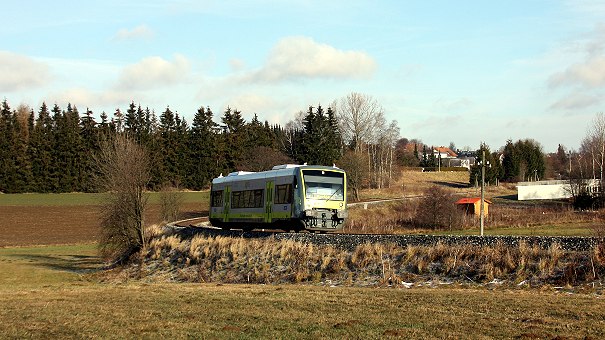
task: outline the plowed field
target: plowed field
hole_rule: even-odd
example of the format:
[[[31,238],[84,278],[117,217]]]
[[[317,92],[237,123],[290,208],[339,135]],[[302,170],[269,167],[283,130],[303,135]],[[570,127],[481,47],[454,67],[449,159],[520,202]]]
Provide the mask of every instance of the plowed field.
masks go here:
[[[99,207],[94,205],[29,206],[25,205],[15,206],[0,206],[0,247],[15,246],[70,244],[97,241],[99,232]],[[158,204],[150,204],[146,216],[146,224],[160,223],[160,209]],[[182,209],[184,218],[200,215],[200,203],[184,203]]]

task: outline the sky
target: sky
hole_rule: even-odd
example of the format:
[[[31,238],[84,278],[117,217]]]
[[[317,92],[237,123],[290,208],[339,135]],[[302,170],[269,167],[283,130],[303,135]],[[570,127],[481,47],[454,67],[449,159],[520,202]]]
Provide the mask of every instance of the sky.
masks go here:
[[[545,152],[555,152],[559,143],[570,149],[578,149],[595,115],[603,110],[605,95],[605,3],[601,0],[448,1],[266,0],[232,1],[132,1],[116,0],[94,1],[1,1],[2,23],[0,27],[0,95],[14,108],[23,103],[37,111],[43,102],[65,108],[69,102],[83,112],[88,108],[98,116],[103,110],[110,115],[119,107],[124,112],[131,102],[161,113],[168,107],[190,122],[199,107],[211,107],[217,122],[227,106],[241,111],[247,122],[255,115],[272,124],[286,124],[296,113],[318,105],[327,106],[355,91],[372,97],[383,107],[387,121],[397,120],[402,137],[419,139],[432,146],[455,144],[459,148],[477,149],[482,141],[495,151],[511,140],[531,138],[541,143]]]

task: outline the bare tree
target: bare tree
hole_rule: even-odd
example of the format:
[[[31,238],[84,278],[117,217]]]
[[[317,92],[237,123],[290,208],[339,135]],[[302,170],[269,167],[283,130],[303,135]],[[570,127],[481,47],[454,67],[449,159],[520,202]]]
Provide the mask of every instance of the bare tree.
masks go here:
[[[101,206],[101,229],[100,250],[105,259],[120,263],[145,246],[144,214],[148,198],[144,191],[150,180],[149,158],[146,150],[126,135],[118,134],[113,139],[104,142],[95,158],[98,174],[96,181],[100,192],[105,192],[104,200]]]
[[[582,142],[581,149],[582,153],[587,154],[591,158],[593,171],[593,178],[599,178],[601,181],[601,192],[603,192],[603,180],[605,173],[605,114],[602,112],[596,114],[591,126],[588,129],[587,135]]]
[[[352,191],[354,200],[359,201],[359,191],[362,187],[364,182],[367,177],[366,155],[363,153],[356,153],[350,150],[348,150],[339,161],[338,166],[345,170],[347,175],[347,180],[348,186]]]
[[[339,121],[340,128],[344,141],[358,154],[367,153],[367,173],[370,186],[377,188],[389,186],[392,180],[395,145],[399,135],[399,129],[396,121],[387,124],[383,107],[371,96],[353,92],[334,104]]]
[[[256,146],[246,151],[240,161],[236,166],[237,170],[258,172],[261,171],[271,170],[275,165],[293,163],[294,161],[284,153],[269,147],[263,146]]]
[[[356,152],[360,152],[365,144],[372,138],[372,132],[378,116],[383,116],[384,111],[381,105],[374,99],[370,96],[353,92],[340,100],[338,107],[337,113],[339,120],[342,135],[345,142],[353,145]]]

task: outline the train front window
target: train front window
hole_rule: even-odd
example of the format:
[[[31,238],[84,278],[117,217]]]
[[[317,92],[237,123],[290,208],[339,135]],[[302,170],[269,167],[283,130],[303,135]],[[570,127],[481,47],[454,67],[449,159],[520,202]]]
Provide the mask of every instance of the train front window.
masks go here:
[[[344,173],[325,170],[303,170],[303,178],[305,185],[305,198],[310,199],[331,200],[340,201],[344,201]]]

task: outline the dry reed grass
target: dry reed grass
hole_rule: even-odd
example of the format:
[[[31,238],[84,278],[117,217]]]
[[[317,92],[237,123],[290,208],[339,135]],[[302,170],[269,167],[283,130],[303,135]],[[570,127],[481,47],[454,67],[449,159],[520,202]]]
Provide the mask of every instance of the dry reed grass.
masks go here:
[[[259,239],[195,236],[189,239],[183,239],[166,229],[163,234],[157,234],[140,254],[137,260],[124,268],[120,277],[151,280],[171,281],[237,283],[313,283],[355,285],[402,285],[408,282],[449,281],[484,284],[497,280],[507,282],[511,285],[523,282],[531,286],[555,285],[576,286],[591,283],[602,286],[605,275],[605,242],[590,251],[582,252],[565,251],[557,243],[546,249],[520,241],[519,246],[510,246],[500,243],[490,246],[459,245],[451,246],[441,243],[431,246],[410,246],[402,247],[391,244],[361,244],[352,251],[346,251],[330,246],[321,246],[296,242],[289,240]]]
[[[495,204],[490,207],[489,214],[486,218],[485,223],[489,228],[523,228],[550,225],[571,225],[584,224],[591,225],[592,235],[598,237],[605,237],[605,210],[598,212],[576,212],[569,206],[562,205],[546,207],[536,206],[514,206],[502,204]],[[349,217],[344,226],[344,232],[349,233],[385,234],[411,233],[426,232],[431,230],[419,225],[415,218],[417,211],[422,208],[417,200],[404,201],[378,205],[370,205],[367,210],[360,206],[349,209]],[[460,211],[452,212],[461,215],[461,229],[475,229],[479,227],[480,219],[473,215],[467,215]]]

